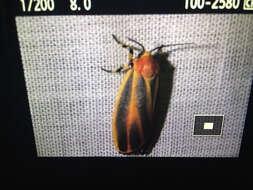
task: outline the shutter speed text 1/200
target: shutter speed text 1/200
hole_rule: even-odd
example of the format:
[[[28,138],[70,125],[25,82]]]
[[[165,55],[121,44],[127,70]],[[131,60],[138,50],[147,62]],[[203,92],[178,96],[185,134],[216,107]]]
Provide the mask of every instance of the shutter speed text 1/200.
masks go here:
[[[53,0],[20,0],[22,12],[51,12],[55,10],[55,1]],[[73,0],[69,0],[69,4],[68,6],[69,10],[73,12],[78,11],[83,11],[81,10],[87,11],[91,10],[92,5],[91,0],[79,0],[81,1]]]

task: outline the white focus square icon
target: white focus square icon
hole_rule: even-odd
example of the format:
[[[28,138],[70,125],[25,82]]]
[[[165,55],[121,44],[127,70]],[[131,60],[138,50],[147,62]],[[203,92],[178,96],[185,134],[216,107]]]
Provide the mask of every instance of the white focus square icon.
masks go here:
[[[223,123],[224,115],[194,115],[195,119],[194,124],[193,136],[221,136]]]
[[[214,123],[210,122],[205,122],[204,125],[204,129],[208,130],[212,130],[213,128]]]

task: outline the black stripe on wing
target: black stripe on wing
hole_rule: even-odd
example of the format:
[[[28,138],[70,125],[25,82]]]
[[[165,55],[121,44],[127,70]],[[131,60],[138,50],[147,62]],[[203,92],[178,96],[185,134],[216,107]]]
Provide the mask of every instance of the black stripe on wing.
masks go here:
[[[117,110],[116,124],[116,128],[117,138],[119,150],[123,152],[126,151],[127,151],[127,140],[126,123],[126,119],[128,108],[128,107],[130,100],[133,77],[133,73],[131,73],[127,82],[126,83],[121,95],[120,94],[120,99]]]

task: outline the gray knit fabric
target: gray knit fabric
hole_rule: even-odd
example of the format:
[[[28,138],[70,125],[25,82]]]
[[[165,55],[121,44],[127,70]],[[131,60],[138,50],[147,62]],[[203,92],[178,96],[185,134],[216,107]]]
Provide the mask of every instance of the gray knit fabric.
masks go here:
[[[183,43],[195,42],[199,48],[187,48],[172,52],[168,59],[175,68],[173,78],[173,86],[171,98],[165,122],[159,140],[148,157],[237,157],[239,153],[245,120],[253,72],[253,15],[231,15],[189,14],[187,15],[129,15],[83,16],[40,16],[16,17],[17,28],[28,96],[38,156],[127,156],[120,154],[115,150],[112,139],[112,113],[117,93],[125,74],[114,74],[101,71],[100,66],[110,69],[116,68],[128,62],[128,51],[120,47],[112,38],[111,34],[115,34],[123,41],[127,41],[127,36],[142,43],[149,50],[162,44]],[[193,136],[194,114],[213,115],[224,115],[224,122],[221,136]]]

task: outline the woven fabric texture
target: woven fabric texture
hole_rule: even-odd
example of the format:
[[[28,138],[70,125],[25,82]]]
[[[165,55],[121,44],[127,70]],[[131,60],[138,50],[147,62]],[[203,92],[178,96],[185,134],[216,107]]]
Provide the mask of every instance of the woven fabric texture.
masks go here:
[[[245,120],[253,72],[253,15],[231,15],[189,14],[187,15],[116,15],[94,16],[42,16],[16,17],[16,22],[22,60],[37,151],[39,157],[61,156],[127,156],[117,153],[114,147],[112,137],[112,113],[118,90],[124,77],[123,73],[119,74],[102,72],[100,66],[110,69],[117,68],[123,64],[128,63],[128,51],[120,47],[112,38],[111,34],[115,34],[123,41],[132,44],[126,37],[132,38],[142,43],[149,50],[162,44],[183,43],[195,42],[198,47],[180,49],[171,53],[168,59],[175,68],[173,76],[173,86],[165,122],[158,140],[149,157],[237,157],[239,153]],[[213,115],[224,115],[224,120],[222,136],[193,136],[194,114]]]

